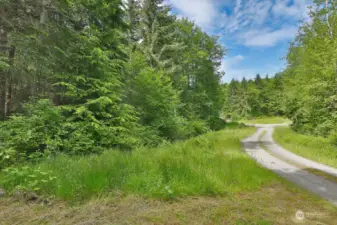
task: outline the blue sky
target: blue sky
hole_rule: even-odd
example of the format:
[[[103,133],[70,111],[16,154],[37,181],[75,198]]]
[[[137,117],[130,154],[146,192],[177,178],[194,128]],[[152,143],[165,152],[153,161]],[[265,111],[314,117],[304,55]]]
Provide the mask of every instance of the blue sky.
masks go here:
[[[186,17],[193,21],[209,34],[220,36],[220,40],[228,52],[222,63],[222,70],[226,72],[223,82],[227,82],[234,78],[239,80],[244,77],[249,78],[253,78],[258,72],[263,76],[268,75],[272,76],[283,69],[286,64],[285,57],[289,46],[289,42],[293,41],[297,32],[301,21],[309,21],[307,8],[310,4],[312,0],[166,0],[166,3],[172,5],[174,13],[181,17]]]

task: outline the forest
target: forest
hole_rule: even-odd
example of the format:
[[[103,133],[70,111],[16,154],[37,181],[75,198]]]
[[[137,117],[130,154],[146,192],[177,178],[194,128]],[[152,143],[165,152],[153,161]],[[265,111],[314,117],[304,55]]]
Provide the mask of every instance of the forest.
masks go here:
[[[209,36],[193,23],[170,14],[170,7],[162,4],[163,0],[146,0],[141,5],[138,1],[130,0],[125,4],[119,0],[89,1],[54,1],[21,1],[1,0],[1,36],[0,117],[3,121],[0,128],[1,167],[34,158],[61,153],[76,155],[99,153],[110,148],[125,150],[131,150],[138,146],[156,146],[164,142],[184,139],[204,133],[212,129],[218,129],[222,126],[219,114],[223,105],[221,83],[223,73],[219,71],[220,63],[226,50],[218,43],[218,38]]]
[[[286,111],[285,104],[285,81],[281,74],[276,74],[273,78],[269,78],[267,74],[266,78],[261,78],[261,75],[257,74],[255,78],[251,80],[242,79],[242,81],[233,80],[228,84],[223,84],[222,86],[224,93],[223,95],[224,101],[223,111],[226,118],[233,120],[238,120],[244,118],[254,118],[267,116],[271,117],[276,116],[285,116]]]
[[[223,61],[228,52],[220,37],[207,33],[193,21],[176,15],[165,0],[0,0],[0,206],[6,209],[0,211],[0,220],[7,224],[46,224],[57,221],[61,224],[76,224],[100,210],[105,212],[91,217],[100,224],[165,224],[222,224],[266,224],[294,224],[289,215],[299,209],[326,213],[323,222],[337,221],[337,210],[307,193],[284,182],[278,175],[259,165],[244,151],[243,140],[257,132],[256,127],[246,126],[243,121],[276,117],[291,121],[291,126],[276,128],[274,139],[294,152],[310,159],[336,167],[337,163],[337,5],[335,1],[315,0],[310,8],[310,19],[302,22],[295,39],[289,45],[284,69],[276,74],[257,74],[254,78],[242,73],[243,79],[232,79],[229,83],[224,82],[227,71],[221,71]],[[250,143],[264,151],[261,140],[267,131]],[[79,207],[73,209],[69,202]],[[84,201],[99,201],[90,203]]]
[[[92,1],[75,0],[71,1],[45,0],[40,2],[32,0],[26,1],[1,0],[0,103],[0,168],[27,161],[60,154],[77,155],[97,154],[109,149],[131,150],[141,146],[158,146],[164,143],[187,139],[214,130],[218,130],[226,126],[226,119],[235,120],[265,116],[285,116],[293,120],[293,129],[299,132],[337,139],[336,120],[336,63],[335,59],[337,39],[336,6],[332,3],[325,6],[323,1],[317,1],[311,11],[311,23],[302,23],[295,41],[291,43],[287,57],[287,69],[271,77],[258,75],[254,79],[232,80],[229,84],[221,82],[225,72],[220,71],[221,62],[227,51],[218,41],[219,37],[208,35],[192,22],[184,18],[180,19],[170,13],[170,6],[163,4],[163,0],[147,0],[141,3],[135,0],[125,2],[118,0]]]

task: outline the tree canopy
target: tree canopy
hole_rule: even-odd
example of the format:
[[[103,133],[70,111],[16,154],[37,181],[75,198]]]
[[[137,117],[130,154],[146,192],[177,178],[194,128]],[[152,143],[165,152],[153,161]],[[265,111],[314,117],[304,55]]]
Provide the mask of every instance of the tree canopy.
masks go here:
[[[217,38],[207,34],[194,24],[186,19],[178,19],[170,13],[170,7],[163,4],[161,0],[129,1],[113,0],[92,1],[80,0],[62,0],[24,1],[0,0],[0,121],[0,167],[31,158],[61,153],[74,154],[91,154],[114,148],[125,150],[130,150],[141,145],[157,145],[164,142],[188,138],[219,127],[213,123],[220,115],[223,105],[221,82],[220,62],[225,53]]]

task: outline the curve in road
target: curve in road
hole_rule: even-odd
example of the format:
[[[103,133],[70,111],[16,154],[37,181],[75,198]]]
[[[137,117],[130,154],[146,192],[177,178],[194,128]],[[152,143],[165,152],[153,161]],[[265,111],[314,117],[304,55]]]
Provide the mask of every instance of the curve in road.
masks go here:
[[[316,169],[337,177],[337,169],[312,161],[297,155],[288,151],[275,143],[272,137],[275,126],[284,126],[283,124],[265,125],[260,125],[253,125],[257,127],[257,132],[253,135],[247,138],[242,141],[243,146],[248,155],[255,159],[260,164],[266,168],[271,170],[278,174],[282,177],[296,184],[301,187],[319,195],[337,206],[337,184],[322,177],[311,173],[301,168],[303,167]],[[261,144],[268,148],[268,151],[263,148]]]

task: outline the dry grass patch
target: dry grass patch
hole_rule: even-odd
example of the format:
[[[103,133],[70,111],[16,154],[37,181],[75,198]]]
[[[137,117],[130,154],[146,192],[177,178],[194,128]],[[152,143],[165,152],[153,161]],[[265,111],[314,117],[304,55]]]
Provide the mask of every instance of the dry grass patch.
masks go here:
[[[0,215],[0,225],[25,224],[80,224],[84,225],[99,224],[191,224],[276,224],[329,224],[337,224],[337,208],[315,196],[313,197],[308,193],[300,190],[290,184],[281,182],[263,188],[258,191],[252,192],[245,192],[231,196],[225,197],[190,197],[169,201],[146,199],[138,197],[127,197],[96,199],[82,205],[71,206],[64,202],[56,202],[49,206],[43,206],[39,204],[26,204],[9,199],[0,199],[1,210]],[[307,218],[303,221],[296,220],[295,216],[296,210],[302,210]]]

